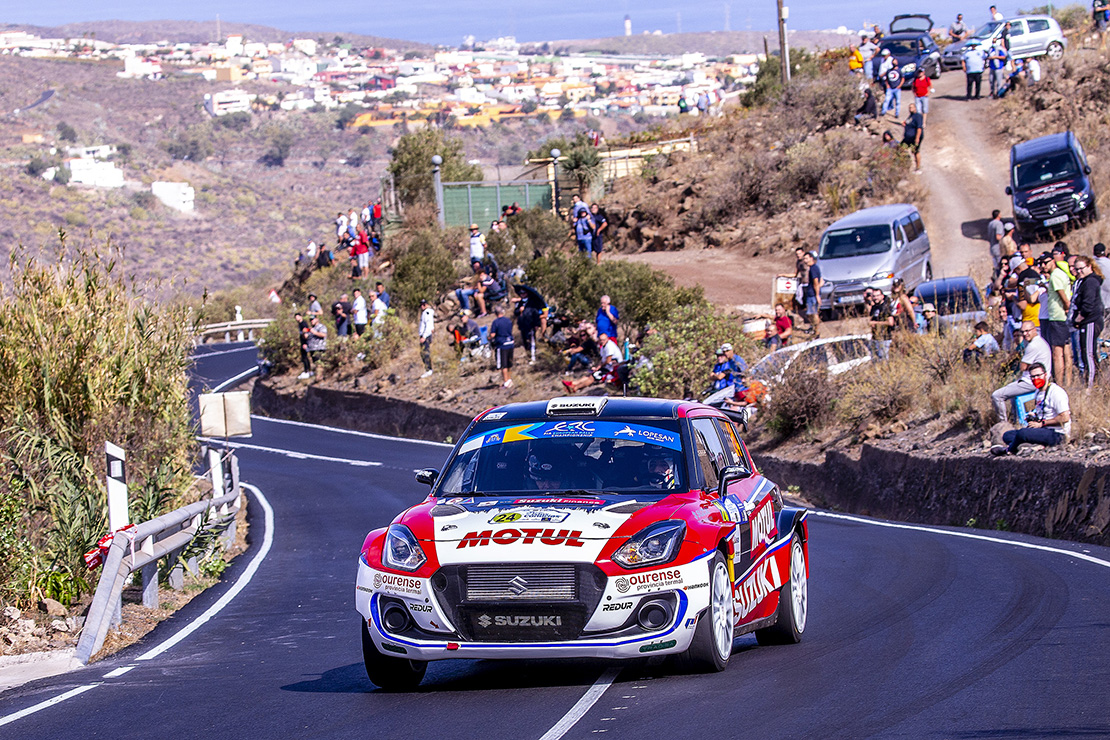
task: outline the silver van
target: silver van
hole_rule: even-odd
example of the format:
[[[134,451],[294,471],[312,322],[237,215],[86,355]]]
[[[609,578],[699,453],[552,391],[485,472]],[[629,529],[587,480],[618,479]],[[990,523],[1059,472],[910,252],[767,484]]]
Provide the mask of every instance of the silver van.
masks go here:
[[[991,21],[978,28],[967,40],[947,46],[942,53],[942,64],[945,69],[960,68],[968,41],[975,40],[984,45],[989,45],[1000,39],[1006,22],[1010,22],[1010,51],[1012,58],[1017,59],[1046,56],[1054,60],[1062,58],[1067,42],[1057,21],[1049,15],[1029,15],[1009,18],[999,21]]]
[[[921,283],[932,279],[930,242],[918,210],[910,204],[893,204],[862,209],[833,223],[822,235],[817,258],[824,282],[821,289],[822,307],[825,311],[863,303],[863,290],[868,287],[878,288],[889,294],[895,277],[903,278],[908,293]]]

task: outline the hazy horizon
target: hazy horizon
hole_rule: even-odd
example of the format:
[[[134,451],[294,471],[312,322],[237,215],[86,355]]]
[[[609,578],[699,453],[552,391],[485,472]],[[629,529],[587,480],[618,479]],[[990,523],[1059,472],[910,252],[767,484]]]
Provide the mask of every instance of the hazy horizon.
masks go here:
[[[149,0],[87,0],[77,7],[69,0],[16,1],[4,14],[6,22],[53,27],[73,23],[113,20],[136,21],[163,20],[215,22],[217,14],[223,22],[265,25],[288,31],[346,32],[438,44],[459,45],[467,34],[482,40],[511,35],[524,42],[618,36],[624,33],[624,16],[631,15],[633,34],[647,32],[765,31],[775,29],[775,3],[765,0],[758,6],[721,0],[691,7],[679,0],[619,0],[606,7],[582,0],[566,0],[554,4],[525,0],[425,0],[421,2],[374,7],[348,0],[334,0],[325,7],[307,10],[302,2],[279,0],[264,5],[235,1],[197,0],[185,6]],[[889,3],[878,0],[863,0],[850,4],[818,0],[788,0],[790,29],[823,30],[843,26],[856,30],[866,21],[887,25],[892,15]],[[986,22],[988,2],[978,6],[952,0],[933,0],[929,10],[937,27],[946,27],[960,11],[971,26]],[[1015,14],[1018,6],[998,5],[1002,12]],[[908,7],[897,12],[921,12]]]

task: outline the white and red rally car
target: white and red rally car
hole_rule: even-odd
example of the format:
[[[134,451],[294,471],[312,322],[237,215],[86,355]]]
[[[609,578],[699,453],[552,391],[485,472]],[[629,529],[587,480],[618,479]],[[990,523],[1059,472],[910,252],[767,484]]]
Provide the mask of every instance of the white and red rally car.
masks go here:
[[[729,660],[735,636],[754,631],[760,643],[797,643],[806,627],[808,568],[806,509],[785,508],[777,486],[757,472],[733,422],[716,409],[695,402],[590,397],[507,405],[482,413],[472,422],[442,470],[419,470],[417,479],[433,487],[428,499],[400,514],[389,527],[370,532],[361,549],[355,595],[362,622],[363,651],[368,677],[382,688],[406,688],[421,682],[428,661],[439,659],[569,657],[632,658],[676,653],[703,670],[722,670]]]

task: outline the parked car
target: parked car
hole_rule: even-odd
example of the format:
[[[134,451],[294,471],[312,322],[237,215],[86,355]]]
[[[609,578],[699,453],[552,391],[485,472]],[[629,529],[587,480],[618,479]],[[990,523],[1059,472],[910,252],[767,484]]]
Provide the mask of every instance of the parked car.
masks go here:
[[[1012,197],[1014,218],[1020,233],[1030,239],[1065,231],[1071,226],[1096,220],[1098,216],[1096,200],[1090,177],[1091,170],[1082,146],[1073,132],[1051,134],[1013,145],[1010,155],[1010,183],[1005,192]]]
[[[987,317],[979,289],[973,280],[967,276],[931,280],[916,287],[914,293],[920,300],[922,304],[931,303],[936,308],[938,317],[942,325],[947,326],[967,325],[972,326],[981,321],[985,321]]]
[[[948,46],[944,49],[942,56],[942,64],[947,70],[960,68],[968,41],[973,39],[982,44],[989,45],[1000,39],[1007,21],[1010,23],[1010,52],[1013,58],[1026,58],[1044,56],[1054,60],[1061,58],[1066,48],[1067,42],[1057,21],[1049,15],[1030,15],[1010,18],[1000,21],[991,21],[978,28],[968,39]]]
[[[432,487],[426,499],[400,513],[389,526],[371,531],[360,549],[354,596],[360,619],[364,662],[369,679],[385,689],[410,689],[422,681],[428,661],[449,659],[640,658],[678,654],[693,668],[707,672],[725,669],[736,637],[753,631],[759,644],[796,644],[806,629],[808,605],[807,510],[785,506],[779,486],[759,473],[734,424],[719,411],[699,403],[655,399],[573,397],[507,405],[481,412],[461,436],[442,469],[417,470],[417,481]]]
[[[929,239],[918,210],[910,204],[893,204],[862,209],[835,222],[823,233],[818,250],[818,260],[824,283],[821,289],[823,311],[828,312],[848,306],[862,305],[864,288],[873,287],[890,294],[894,278],[902,277],[908,292],[921,282],[932,279],[931,252]]]
[[[930,34],[933,24],[930,16],[923,14],[896,15],[890,25],[890,34],[884,37],[880,43],[880,54],[885,50],[889,50],[899,66],[904,77],[903,88],[911,87],[917,68],[924,67],[928,75],[934,79],[939,78],[942,70],[940,50]]]

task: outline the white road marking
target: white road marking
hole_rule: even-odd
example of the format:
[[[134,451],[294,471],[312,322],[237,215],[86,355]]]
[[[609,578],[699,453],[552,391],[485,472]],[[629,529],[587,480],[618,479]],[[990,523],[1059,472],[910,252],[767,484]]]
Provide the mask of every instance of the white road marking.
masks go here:
[[[256,366],[222,382],[212,389],[212,392],[220,392],[225,388],[234,386],[239,381],[259,372],[259,368]]]
[[[254,344],[250,344],[250,345],[234,349],[216,351],[210,352],[194,353],[194,359],[204,357],[212,357],[247,351],[258,351],[258,346]]]
[[[425,440],[403,438],[345,429],[328,426],[274,418],[256,415],[252,415],[252,419],[280,424],[284,424],[308,428],[319,429],[345,434],[383,440],[397,441],[415,444],[429,445],[450,448],[454,448],[453,444],[444,443]]]
[[[903,524],[815,510],[811,514],[821,517],[851,521],[875,526],[916,531],[982,541],[1028,549],[1064,555],[1105,567],[1110,568],[1110,562],[1090,555],[1085,552],[1078,552],[1066,549],[966,532],[940,529],[918,525]]]
[[[610,668],[604,672],[578,701],[554,726],[543,735],[540,740],[557,740],[565,735],[592,707],[603,695],[619,674],[621,668]]]
[[[136,666],[130,665],[132,666],[126,666],[120,667],[111,671],[103,676],[104,679],[115,678],[121,676],[132,670]]]
[[[249,489],[255,496],[264,511],[265,531],[262,544],[258,552],[233,586],[199,617],[190,624],[156,647],[136,659],[138,660],[150,660],[176,645],[197,630],[231,602],[245,587],[253,577],[272,546],[273,541],[274,523],[273,511],[268,501],[258,488],[250,484],[242,483],[242,487]],[[84,693],[101,685],[101,681],[75,688],[27,708],[0,718],[0,726],[6,725]],[[135,666],[124,666],[105,674],[104,679],[117,677],[131,670]]]
[[[95,683],[76,688],[27,708],[1,718],[0,719],[0,727],[18,720],[83,693],[97,687],[101,683]]]
[[[226,442],[220,439],[203,437],[199,440],[218,446],[224,446],[236,449],[245,449],[271,453],[295,459],[310,460],[339,463],[359,467],[373,467],[382,466],[383,462],[359,460],[319,455],[290,450],[254,445],[238,442]]]

